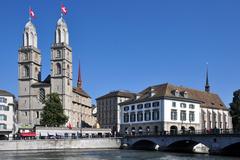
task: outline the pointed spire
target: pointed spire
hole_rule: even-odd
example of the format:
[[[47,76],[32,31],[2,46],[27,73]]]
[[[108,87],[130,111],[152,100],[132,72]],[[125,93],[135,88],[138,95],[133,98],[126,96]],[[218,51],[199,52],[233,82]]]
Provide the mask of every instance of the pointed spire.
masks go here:
[[[208,63],[206,64],[207,66],[206,75],[206,79],[205,90],[206,92],[210,92],[210,88],[208,76]]]
[[[78,73],[78,77],[77,86],[78,88],[82,88],[82,81],[81,77],[80,64],[80,60],[79,62]]]

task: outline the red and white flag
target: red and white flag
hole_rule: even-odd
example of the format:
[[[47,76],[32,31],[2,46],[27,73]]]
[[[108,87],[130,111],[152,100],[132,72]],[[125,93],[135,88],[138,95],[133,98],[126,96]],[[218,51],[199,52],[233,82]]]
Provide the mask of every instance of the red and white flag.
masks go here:
[[[33,10],[32,9],[31,7],[29,10],[29,13],[30,17],[35,18],[35,14]]]
[[[66,15],[68,11],[66,7],[62,4],[61,8],[61,12]]]

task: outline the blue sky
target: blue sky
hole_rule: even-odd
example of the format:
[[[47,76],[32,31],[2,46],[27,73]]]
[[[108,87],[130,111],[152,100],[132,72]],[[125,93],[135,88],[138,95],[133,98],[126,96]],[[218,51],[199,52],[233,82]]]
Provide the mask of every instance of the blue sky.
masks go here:
[[[1,33],[0,40],[0,47],[1,55],[0,64],[1,72],[0,87],[18,95],[18,84],[17,80],[18,76],[17,61],[18,50],[21,46],[22,42],[22,35],[25,23],[28,21],[28,9],[31,5],[37,17],[33,22],[37,28],[38,35],[39,47],[42,53],[42,78],[45,78],[50,72],[50,47],[53,42],[56,23],[60,15],[60,11],[61,2],[65,4],[69,11],[65,19],[68,25],[70,37],[70,44],[73,49],[73,68],[74,84],[76,84],[78,64],[79,59],[81,62],[81,68],[84,89],[91,95],[93,99],[110,91],[120,89],[124,89],[137,92],[149,86],[167,82],[192,88],[203,90],[205,81],[206,62],[209,62],[209,78],[212,92],[218,93],[226,104],[232,102],[232,92],[240,87],[240,77],[239,73],[240,55],[240,1],[224,0],[203,0],[199,1],[187,0],[74,0],[10,0],[6,1],[1,1],[1,6],[0,14],[2,18],[0,28]]]

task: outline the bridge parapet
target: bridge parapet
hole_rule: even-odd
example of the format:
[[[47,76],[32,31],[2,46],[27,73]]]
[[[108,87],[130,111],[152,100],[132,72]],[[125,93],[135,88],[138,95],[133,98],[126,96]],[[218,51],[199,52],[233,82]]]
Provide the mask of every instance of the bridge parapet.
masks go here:
[[[123,140],[123,144],[128,144],[129,148],[135,145],[136,144],[141,144],[143,145],[142,141],[147,142],[146,146],[151,144],[152,147],[154,143],[157,146],[159,146],[159,150],[169,150],[174,149],[176,150],[185,148],[184,149],[188,148],[190,150],[188,151],[193,151],[193,147],[197,145],[198,144],[202,144],[209,148],[209,153],[212,154],[222,154],[228,147],[229,152],[233,149],[229,149],[229,147],[233,146],[239,148],[240,146],[240,134],[238,133],[225,132],[220,134],[219,133],[195,134],[194,133],[188,134],[171,134],[153,135],[153,134],[129,136],[124,136]]]

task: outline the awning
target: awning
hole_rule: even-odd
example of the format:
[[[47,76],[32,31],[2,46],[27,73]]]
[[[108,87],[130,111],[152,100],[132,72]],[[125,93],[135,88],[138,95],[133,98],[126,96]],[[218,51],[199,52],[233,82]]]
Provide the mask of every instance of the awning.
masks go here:
[[[25,133],[21,133],[20,136],[23,137],[35,137],[36,135],[36,133],[34,132],[29,132]]]

